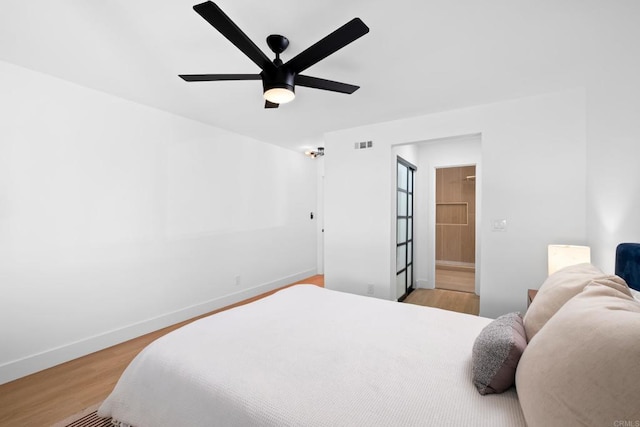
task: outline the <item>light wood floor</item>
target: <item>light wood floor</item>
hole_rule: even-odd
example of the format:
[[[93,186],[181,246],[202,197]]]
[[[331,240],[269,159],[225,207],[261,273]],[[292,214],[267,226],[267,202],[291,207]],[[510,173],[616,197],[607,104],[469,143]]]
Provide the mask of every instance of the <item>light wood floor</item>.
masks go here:
[[[447,310],[470,314],[479,315],[479,296],[472,293],[446,290],[440,289],[416,289],[403,301],[407,303],[432,307],[441,308]]]
[[[475,272],[472,270],[457,270],[449,268],[436,267],[436,286],[435,284],[436,289],[442,289],[463,292],[475,293]]]
[[[262,295],[149,334],[34,374],[0,386],[0,427],[47,426],[64,419],[104,400],[111,391],[123,371],[133,358],[147,345],[161,336],[196,319],[262,298],[276,291]],[[417,289],[404,302],[476,314],[478,314],[479,298],[472,294],[440,290],[429,290]],[[324,276],[317,275],[296,283],[309,283],[324,287]]]

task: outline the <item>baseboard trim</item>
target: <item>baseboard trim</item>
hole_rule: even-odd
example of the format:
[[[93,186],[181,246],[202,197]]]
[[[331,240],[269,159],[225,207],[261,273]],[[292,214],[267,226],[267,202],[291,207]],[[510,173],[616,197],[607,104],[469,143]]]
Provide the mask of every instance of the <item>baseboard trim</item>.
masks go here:
[[[230,294],[224,295],[213,299],[120,328],[89,337],[0,365],[0,384],[4,384],[9,382],[60,364],[138,337],[219,309],[299,281],[316,274],[317,269],[311,269]]]
[[[426,280],[416,280],[416,288],[423,289],[434,289],[435,287]]]

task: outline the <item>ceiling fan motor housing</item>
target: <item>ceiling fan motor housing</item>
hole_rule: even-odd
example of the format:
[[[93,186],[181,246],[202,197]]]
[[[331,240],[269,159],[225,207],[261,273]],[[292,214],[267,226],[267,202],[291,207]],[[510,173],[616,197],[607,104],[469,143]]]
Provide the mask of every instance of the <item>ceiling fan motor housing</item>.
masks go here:
[[[260,74],[262,78],[263,86],[264,91],[275,88],[283,88],[295,93],[295,73],[282,66],[281,66],[270,72],[263,70]]]

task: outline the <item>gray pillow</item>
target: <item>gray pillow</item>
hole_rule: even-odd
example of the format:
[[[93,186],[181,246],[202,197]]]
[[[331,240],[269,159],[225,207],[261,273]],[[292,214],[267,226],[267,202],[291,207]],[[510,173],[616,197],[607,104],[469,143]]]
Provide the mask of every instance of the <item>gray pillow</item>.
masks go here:
[[[486,326],[480,333],[474,343],[472,355],[473,367],[473,383],[482,395],[503,392],[514,385],[516,370],[519,360],[527,345],[527,340],[522,318],[519,313],[514,312],[499,317]]]

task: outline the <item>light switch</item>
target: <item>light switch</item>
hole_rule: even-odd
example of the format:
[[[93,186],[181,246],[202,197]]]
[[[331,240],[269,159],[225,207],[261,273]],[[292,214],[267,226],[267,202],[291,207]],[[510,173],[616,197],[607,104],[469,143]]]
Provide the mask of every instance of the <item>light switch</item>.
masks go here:
[[[491,221],[491,225],[492,231],[497,232],[506,232],[507,230],[507,220],[505,219],[494,219]]]

